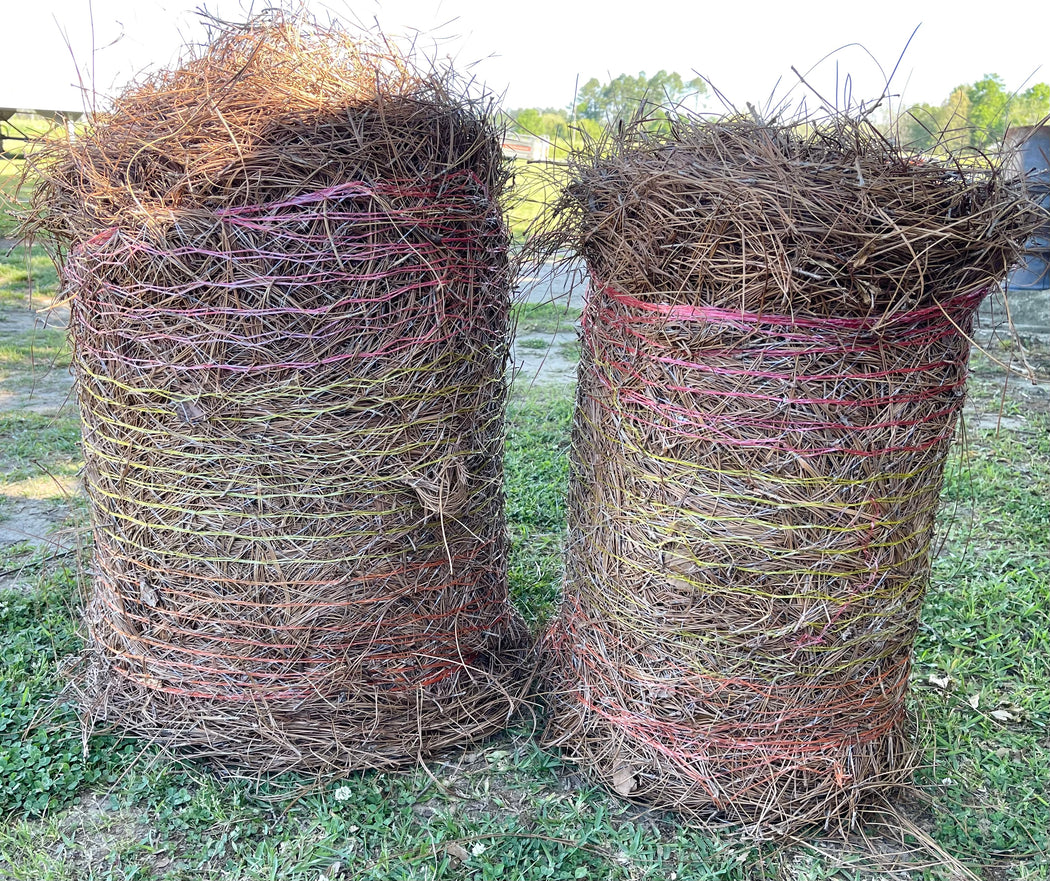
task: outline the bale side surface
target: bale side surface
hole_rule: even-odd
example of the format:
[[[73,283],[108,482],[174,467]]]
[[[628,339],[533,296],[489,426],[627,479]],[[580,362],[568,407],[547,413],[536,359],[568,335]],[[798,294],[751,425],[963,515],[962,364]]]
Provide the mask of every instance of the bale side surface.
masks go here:
[[[723,815],[772,828],[854,812],[868,788],[883,790],[905,780],[911,768],[904,703],[911,646],[930,567],[930,545],[945,456],[962,400],[968,342],[938,309],[907,315],[878,333],[853,320],[806,330],[786,321],[779,325],[712,310],[663,315],[630,298],[605,293],[588,306],[574,442],[565,604],[547,642],[555,710],[547,737],[623,794],[704,817]],[[969,295],[950,305],[955,322],[965,324],[980,295]]]

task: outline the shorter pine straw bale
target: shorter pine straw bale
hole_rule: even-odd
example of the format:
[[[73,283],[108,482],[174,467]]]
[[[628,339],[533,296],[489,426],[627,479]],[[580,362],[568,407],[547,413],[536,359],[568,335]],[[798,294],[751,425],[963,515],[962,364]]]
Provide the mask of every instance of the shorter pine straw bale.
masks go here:
[[[507,171],[487,100],[467,98],[451,72],[423,71],[384,45],[278,18],[220,31],[209,47],[177,67],[127,89],[83,136],[33,154],[41,178],[31,228],[53,245],[72,306],[71,329],[94,537],[88,657],[79,682],[89,716],[220,763],[261,770],[390,767],[500,729],[519,705],[525,686],[528,633],[508,602],[502,469],[511,276],[502,201]]]
[[[911,649],[930,572],[930,547],[945,460],[964,398],[969,332],[976,307],[1011,265],[1036,216],[999,169],[919,161],[902,154],[867,123],[843,117],[810,128],[736,121],[675,120],[671,132],[652,134],[639,122],[575,159],[571,182],[540,248],[574,244],[591,272],[572,446],[564,604],[542,646],[553,708],[545,738],[624,796],[703,819],[730,818],[759,833],[786,832],[808,821],[850,826],[864,803],[907,781],[914,762],[905,708]]]

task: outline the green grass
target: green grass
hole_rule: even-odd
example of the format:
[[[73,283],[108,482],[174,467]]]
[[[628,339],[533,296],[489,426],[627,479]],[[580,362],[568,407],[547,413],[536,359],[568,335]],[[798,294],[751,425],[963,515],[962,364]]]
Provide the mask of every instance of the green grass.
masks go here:
[[[213,775],[204,766],[172,763],[148,747],[93,735],[86,760],[69,706],[51,703],[60,691],[59,664],[78,651],[80,603],[73,566],[39,560],[32,591],[0,594],[0,644],[7,670],[0,705],[4,770],[0,784],[7,823],[0,831],[0,877],[16,879],[318,879],[339,862],[343,879],[650,878],[657,879],[862,878],[875,865],[867,851],[827,843],[814,829],[800,846],[755,845],[726,830],[710,832],[628,806],[587,782],[534,741],[541,719],[520,721],[508,734],[405,775],[361,773],[326,782],[290,775],[261,782]],[[979,433],[958,455],[945,484],[945,519],[955,523],[938,559],[916,647],[912,701],[923,722],[924,762],[916,781],[930,808],[917,819],[948,852],[976,865],[997,865],[1001,878],[1044,879],[1048,829],[1050,650],[1046,609],[1050,583],[1047,542],[1050,454],[1046,416],[1032,415],[1025,432]],[[571,393],[565,388],[518,394],[510,402],[506,468],[512,597],[538,630],[555,610],[561,574]],[[77,459],[75,423],[9,415],[2,425],[6,480],[23,474],[31,457],[73,468]],[[949,870],[929,866],[906,877],[949,878]],[[930,675],[951,678],[947,688],[927,685]]]
[[[58,387],[64,377],[68,381],[70,351],[65,331],[62,327],[64,310],[57,310],[53,315],[46,310],[54,303],[58,281],[57,273],[50,259],[38,245],[30,249],[20,244],[9,251],[0,250],[0,395],[14,394],[18,406],[39,408],[42,391],[49,390],[60,399],[55,404],[55,410],[68,395],[68,387],[64,393]]]
[[[20,157],[33,149],[32,145],[20,140],[4,139],[0,156],[0,238],[13,237],[18,221],[10,212],[12,208],[29,201],[35,186],[35,181],[30,177],[23,184],[22,180],[25,163]],[[52,134],[62,136],[63,131],[46,120],[16,115],[12,120],[0,123],[0,132],[37,138]]]
[[[53,263],[41,246],[35,244],[30,250],[19,244],[11,250],[0,249],[0,310],[25,310],[46,308],[53,301],[58,282],[57,273]]]
[[[751,879],[769,850],[657,824],[651,818],[634,816],[586,784],[569,792],[559,788],[560,768],[520,734],[501,749],[490,749],[454,776],[455,791],[442,791],[423,771],[403,776],[364,774],[315,788],[291,800],[281,793],[288,779],[258,786],[246,781],[219,782],[211,775],[168,768],[147,771],[129,770],[116,793],[103,804],[112,826],[107,849],[96,854],[92,877],[132,878],[317,879],[339,863],[343,879],[582,879],[693,878]],[[0,866],[11,879],[59,879],[88,876],[68,824],[41,822],[34,831],[25,823],[0,836]],[[338,801],[340,785],[351,791],[348,800]]]
[[[564,176],[555,165],[531,164],[523,160],[515,160],[512,164],[513,177],[510,192],[510,205],[508,221],[512,234],[516,241],[522,241],[530,227],[546,209],[547,205],[555,199]]]
[[[54,416],[29,412],[0,412],[0,488],[38,476],[43,465],[51,475],[73,476],[81,467],[80,430],[79,418],[72,414]]]
[[[24,164],[21,160],[12,160],[0,156],[0,238],[13,236],[17,221],[11,210],[17,208],[18,203],[27,201],[32,191],[32,181],[20,188]]]
[[[578,362],[581,356],[580,343],[577,339],[570,342],[560,344],[558,348],[558,352],[563,359],[569,362]]]
[[[38,373],[42,370],[61,369],[68,368],[70,361],[70,351],[64,329],[51,327],[38,327],[21,331],[7,332],[2,318],[0,320],[0,371],[7,373]]]
[[[933,578],[915,648],[915,683],[948,679],[947,687],[913,688],[931,742],[917,782],[932,795],[938,839],[951,851],[977,861],[996,856],[1032,861],[1030,877],[1047,877],[1034,873],[1034,866],[1050,854],[1050,661],[1050,420],[1045,414],[1029,414],[1026,433],[974,433],[968,450],[960,448],[945,481],[945,515],[954,511],[955,525],[934,565]]]
[[[545,388],[512,399],[508,412],[509,429],[506,453],[507,512],[511,543],[509,581],[512,598],[532,628],[537,631],[553,613],[560,593],[565,525],[565,500],[568,482],[567,445],[572,412],[571,399],[565,390],[550,391]]]
[[[86,757],[82,751],[80,729],[69,703],[60,697],[61,684],[56,667],[57,660],[73,655],[81,645],[77,622],[80,612],[75,569],[65,565],[48,565],[41,561],[38,565],[33,592],[7,591],[0,593],[0,650],[5,672],[0,684],[0,815],[34,816],[64,806],[84,787],[115,782],[121,756],[127,756],[131,744],[118,748],[112,738],[94,738]]]
[[[5,756],[0,785],[9,824],[0,831],[0,877],[15,879],[318,879],[339,863],[343,879],[656,879],[871,878],[872,859],[822,840],[814,830],[805,846],[755,845],[726,830],[709,832],[627,806],[577,776],[554,755],[538,748],[528,719],[493,741],[405,775],[362,773],[324,782],[289,774],[263,782],[216,776],[200,766],[181,767],[136,744],[96,735],[84,760],[75,720],[64,704],[40,714],[59,692],[58,661],[77,652],[79,603],[72,568],[42,565],[33,594],[0,594],[0,643],[8,675],[0,701],[0,748]],[[974,863],[1007,865],[1004,878],[1046,878],[1047,713],[1050,678],[1046,607],[1048,577],[1045,532],[1050,471],[1044,420],[1030,438],[1010,435],[974,444],[967,471],[952,471],[944,492],[961,524],[972,507],[974,526],[953,533],[939,559],[916,648],[914,700],[923,717],[928,745],[917,783],[931,804],[932,835],[948,852]],[[560,573],[571,400],[567,390],[517,396],[510,406],[507,466],[508,512],[512,535],[511,582],[515,600],[538,627],[554,610]],[[60,458],[74,453],[65,430],[40,437],[41,451]],[[1003,707],[1017,708],[1017,720],[1004,724],[989,714]],[[930,673],[952,677],[948,689],[923,685]],[[948,870],[933,866],[907,877],[949,878]],[[1022,460],[1030,470],[1022,482],[1010,468]],[[981,696],[977,711],[967,701],[974,692]]]
[[[530,337],[517,340],[516,345],[519,348],[540,351],[545,351],[550,347],[550,343],[549,339],[545,339],[534,337]]]
[[[580,309],[552,303],[519,303],[512,308],[512,317],[515,323],[516,332],[519,337],[529,334],[549,334],[573,331],[581,317]]]

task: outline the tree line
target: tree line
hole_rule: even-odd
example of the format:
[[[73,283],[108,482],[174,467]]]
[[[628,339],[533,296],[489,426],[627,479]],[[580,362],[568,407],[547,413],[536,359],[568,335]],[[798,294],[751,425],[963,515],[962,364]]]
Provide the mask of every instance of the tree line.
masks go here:
[[[898,136],[903,144],[920,152],[958,152],[970,148],[982,151],[993,150],[1000,145],[1009,127],[1038,124],[1045,121],[1050,113],[1050,84],[1038,83],[1023,91],[1009,91],[1001,77],[991,73],[973,84],[957,86],[943,102],[937,105],[923,103],[910,106],[899,118]]]
[[[1010,91],[998,74],[988,74],[976,82],[957,86],[941,104],[916,103],[909,106],[894,119],[881,126],[888,137],[896,139],[904,148],[923,153],[956,153],[970,149],[982,151],[994,150],[1002,141],[1009,127],[1045,123],[1050,115],[1050,85],[1038,82],[1024,90]],[[640,111],[658,128],[666,118],[666,107],[680,105],[695,111],[708,90],[700,78],[686,80],[679,74],[662,70],[653,76],[622,74],[604,83],[593,77],[580,88],[572,105],[564,108],[526,108],[510,111],[509,125],[515,131],[544,138],[557,148],[570,144],[576,136],[598,137],[604,127],[630,120]]]
[[[556,146],[571,143],[575,133],[597,138],[605,127],[631,119],[639,112],[647,114],[655,125],[666,119],[667,108],[682,105],[690,109],[697,109],[699,100],[706,92],[706,86],[701,78],[686,80],[678,73],[661,70],[650,77],[641,71],[638,75],[622,74],[604,83],[595,78],[588,80],[579,90],[572,105],[565,108],[527,108],[509,111],[511,127],[518,132],[544,138]]]

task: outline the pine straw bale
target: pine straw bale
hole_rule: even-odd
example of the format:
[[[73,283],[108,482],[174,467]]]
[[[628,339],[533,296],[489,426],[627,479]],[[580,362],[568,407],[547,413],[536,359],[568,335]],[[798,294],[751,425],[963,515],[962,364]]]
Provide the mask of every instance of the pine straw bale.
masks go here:
[[[421,69],[385,45],[279,18],[221,30],[202,52],[126,90],[85,135],[33,155],[40,183],[30,226],[53,246],[72,305],[71,328],[94,536],[89,655],[79,684],[90,716],[219,763],[264,770],[395,766],[501,728],[522,701],[529,644],[524,626],[508,603],[502,474],[511,274],[502,202],[508,174],[488,99],[471,99],[451,72]]]
[[[553,711],[544,737],[624,796],[698,817],[739,820],[758,834],[783,833],[809,822],[851,826],[861,807],[907,781],[914,761],[904,704],[913,639],[930,574],[930,548],[945,459],[965,393],[968,335],[976,306],[1012,263],[1036,217],[1002,169],[918,161],[900,153],[864,122],[839,117],[816,127],[679,119],[666,135],[629,127],[577,162],[544,247],[572,243],[586,258],[591,273],[573,440],[564,604],[543,645]]]

